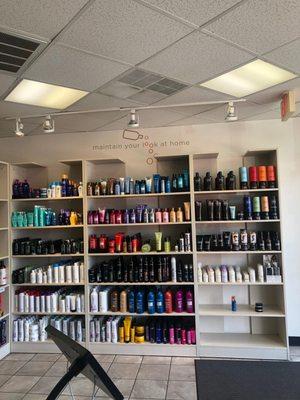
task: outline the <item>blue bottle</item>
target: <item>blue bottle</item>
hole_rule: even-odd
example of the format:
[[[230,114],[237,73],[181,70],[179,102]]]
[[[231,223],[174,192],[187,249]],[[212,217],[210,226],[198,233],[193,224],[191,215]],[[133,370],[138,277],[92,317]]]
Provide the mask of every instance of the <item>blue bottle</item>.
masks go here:
[[[140,194],[140,184],[138,180],[136,180],[135,183],[135,194]]]
[[[153,291],[149,291],[147,298],[147,303],[148,313],[150,314],[154,314],[155,312],[155,295]]]
[[[165,182],[165,191],[166,193],[170,193],[171,191],[171,181],[169,176],[167,176]]]
[[[125,194],[130,194],[130,177],[126,177],[125,180],[125,187],[124,185],[125,190]]]
[[[184,169],[183,172],[183,189],[184,191],[188,191],[189,189],[189,173],[187,169]]]
[[[135,294],[134,290],[130,290],[129,294],[128,295],[128,309],[129,313],[135,313]]]
[[[136,313],[141,314],[143,314],[145,312],[144,305],[144,292],[141,290],[140,289],[137,293],[136,298]]]
[[[57,224],[57,219],[56,212],[51,212],[51,224],[52,226],[56,226]]]
[[[119,195],[121,194],[121,190],[120,183],[119,181],[116,181],[114,189],[114,193],[115,195]]]
[[[235,296],[232,296],[231,299],[231,311],[236,312],[237,310],[237,304]]]
[[[162,328],[160,322],[157,322],[156,327],[156,343],[158,344],[162,343]]]
[[[157,313],[163,313],[164,311],[164,298],[163,294],[161,290],[158,290],[156,294],[156,309]]]

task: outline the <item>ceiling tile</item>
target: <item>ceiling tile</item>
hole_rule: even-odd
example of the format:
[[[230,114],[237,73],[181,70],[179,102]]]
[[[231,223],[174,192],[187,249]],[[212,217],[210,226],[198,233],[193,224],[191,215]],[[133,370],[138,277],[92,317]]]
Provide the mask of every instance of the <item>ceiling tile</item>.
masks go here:
[[[0,137],[9,137],[14,136],[15,128],[15,121],[13,120],[1,120],[0,118]],[[38,123],[30,124],[25,121],[23,121],[24,123],[24,130],[25,134],[32,130],[38,126]]]
[[[127,84],[120,82],[117,81],[110,83],[98,91],[104,94],[113,96],[124,99],[139,92],[140,89],[134,87],[128,84]]]
[[[236,4],[240,2],[240,0],[213,0],[215,1],[207,0],[145,0],[145,2],[150,4],[172,15],[195,25],[200,26],[207,22]]]
[[[7,29],[12,29],[22,34],[27,34],[34,35],[41,38],[50,39],[57,35],[59,32],[75,15],[87,2],[87,0],[53,0],[49,1],[33,0],[1,0],[0,5],[0,27],[3,27]]]
[[[81,52],[64,46],[54,45],[45,51],[29,69],[25,74],[26,78],[59,85],[76,88],[87,91],[93,91],[117,76],[126,71],[128,67],[116,62]]]
[[[261,104],[265,104],[270,103],[277,101],[279,102],[281,97],[282,93],[288,90],[294,90],[295,96],[296,101],[300,101],[300,78],[297,78],[281,84],[280,84],[260,92],[254,94],[249,96],[247,96],[247,100],[253,102]]]
[[[200,115],[197,115],[181,119],[176,121],[169,124],[169,126],[180,126],[197,125],[202,124],[215,123],[215,121],[205,118]]]
[[[0,101],[0,117],[18,117],[24,115],[53,113],[56,110],[52,109],[48,109],[43,107],[33,106],[16,103],[4,101]]]
[[[0,73],[0,96],[4,94],[9,88],[15,80],[15,77],[11,76],[7,74],[4,74]]]
[[[271,52],[264,55],[264,59],[272,63],[280,65],[284,68],[286,68],[296,73],[300,74],[300,38],[275,50]]]
[[[91,93],[68,108],[68,110],[73,111],[83,110],[98,109],[102,109],[114,107],[128,107],[136,105],[136,103],[132,101],[113,97],[104,95],[100,93]]]
[[[176,107],[172,107],[168,110],[174,111],[187,117],[202,113],[215,107],[215,105],[210,105],[200,105],[196,106]]]
[[[151,104],[166,97],[164,94],[150,90],[143,90],[129,97],[131,99],[139,103],[146,104]]]
[[[156,105],[168,105],[198,102],[212,101],[223,100],[228,98],[228,96],[224,94],[210,90],[202,88],[194,87],[190,87],[170,96],[167,98],[156,103]]]
[[[250,121],[255,120],[263,120],[276,119],[280,119],[280,111],[279,109],[275,109],[273,110],[267,111],[257,115],[251,117],[247,117],[246,120]]]
[[[96,2],[65,32],[60,40],[63,43],[68,44],[74,47],[90,51],[96,54],[102,55],[129,63],[133,65],[149,57],[190,32],[192,29],[180,23],[149,8],[130,0],[102,0]]]
[[[262,54],[293,40],[300,36],[300,26],[299,22],[300,16],[300,2],[296,0],[249,0],[217,20],[206,27],[207,30],[223,38],[239,45],[258,54]]]
[[[204,81],[240,65],[252,59],[252,55],[244,51],[240,50],[214,38],[203,34],[199,32],[194,32],[140,65],[142,67],[153,72],[159,73],[178,80],[192,84]]]

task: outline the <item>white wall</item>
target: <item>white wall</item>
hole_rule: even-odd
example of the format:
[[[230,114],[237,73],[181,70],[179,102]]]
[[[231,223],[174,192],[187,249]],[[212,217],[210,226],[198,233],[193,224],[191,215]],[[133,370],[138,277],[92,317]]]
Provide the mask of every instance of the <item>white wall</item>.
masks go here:
[[[286,285],[288,320],[288,336],[300,336],[300,260],[299,242],[300,236],[300,209],[299,205],[300,191],[300,119],[283,123],[273,120],[201,125],[197,126],[158,128],[139,130],[145,136],[136,141],[124,140],[120,131],[108,132],[42,135],[22,138],[9,138],[0,140],[0,160],[11,162],[30,161],[49,163],[53,161],[67,159],[95,159],[104,157],[109,158],[118,157],[132,165],[132,169],[128,169],[127,173],[137,177],[136,166],[144,173],[153,173],[153,166],[147,164],[147,158],[149,163],[154,153],[166,154],[219,152],[225,158],[229,158],[244,154],[248,150],[263,148],[278,148],[281,190],[282,232],[285,253],[284,258],[286,274]],[[154,152],[148,153],[150,143]]]

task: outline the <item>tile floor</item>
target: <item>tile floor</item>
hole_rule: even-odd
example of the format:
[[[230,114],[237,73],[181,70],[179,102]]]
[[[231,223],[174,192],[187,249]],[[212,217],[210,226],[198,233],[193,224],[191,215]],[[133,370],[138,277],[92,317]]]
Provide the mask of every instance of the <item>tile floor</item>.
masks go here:
[[[196,392],[194,358],[172,357],[106,355],[95,356],[123,394],[126,399],[158,399],[172,399],[177,400],[181,399],[197,400]],[[13,353],[0,362],[0,400],[44,400],[52,388],[65,372],[67,364],[65,357],[58,354],[22,354]],[[77,377],[72,382],[72,389],[76,400],[86,400],[90,398],[94,386],[85,377]],[[61,400],[72,400],[67,388],[60,397]],[[97,399],[108,399],[104,393],[99,390]]]

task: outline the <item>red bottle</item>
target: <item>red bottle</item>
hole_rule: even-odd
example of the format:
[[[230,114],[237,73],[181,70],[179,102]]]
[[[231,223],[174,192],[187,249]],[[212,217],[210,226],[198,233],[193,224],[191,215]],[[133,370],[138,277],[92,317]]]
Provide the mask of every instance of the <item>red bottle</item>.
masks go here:
[[[93,253],[94,251],[94,254],[97,250],[97,239],[96,235],[90,235],[89,240],[89,252]]]
[[[112,224],[116,224],[116,214],[115,210],[111,210],[110,214],[109,215],[109,223]]]
[[[101,235],[98,239],[98,245],[100,252],[104,253],[105,252],[107,251],[108,245],[108,240],[106,235]]]
[[[111,253],[115,253],[116,248],[115,247],[115,241],[112,237],[110,240],[109,238],[108,245],[108,252]]]
[[[249,169],[249,173],[250,189],[257,189],[258,187],[258,180],[257,167],[255,166],[250,166]]]
[[[172,313],[173,311],[173,303],[172,292],[169,290],[168,289],[165,293],[164,297],[165,299],[165,312],[168,313]]]

